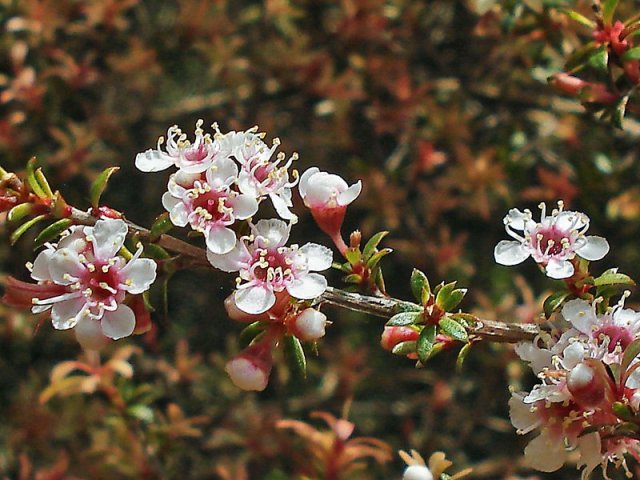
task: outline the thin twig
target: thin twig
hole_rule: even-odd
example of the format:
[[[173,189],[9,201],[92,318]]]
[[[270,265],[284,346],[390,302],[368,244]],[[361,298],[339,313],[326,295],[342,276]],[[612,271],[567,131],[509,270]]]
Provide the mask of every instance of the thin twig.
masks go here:
[[[413,303],[389,297],[370,296],[346,291],[329,286],[320,297],[314,300],[316,304],[325,303],[346,309],[388,319],[398,313],[405,311],[415,311],[418,306]],[[474,325],[469,329],[469,335],[471,339],[492,341],[502,343],[514,343],[533,340],[541,331],[539,326],[532,324],[525,324],[507,323],[475,317]],[[190,265],[213,268],[207,259],[205,250],[164,233],[154,242],[168,250],[188,258]],[[76,223],[86,225],[94,225],[98,219],[89,213],[73,208],[71,217]],[[146,239],[150,238],[150,231],[129,221],[125,220],[131,233]]]

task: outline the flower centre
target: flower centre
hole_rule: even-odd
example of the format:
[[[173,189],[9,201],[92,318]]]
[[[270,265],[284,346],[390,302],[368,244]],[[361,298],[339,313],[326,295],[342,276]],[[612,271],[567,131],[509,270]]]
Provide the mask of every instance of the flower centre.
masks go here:
[[[615,325],[606,325],[595,331],[593,337],[602,341],[609,339],[608,348],[608,353],[613,353],[618,345],[619,345],[623,352],[633,340],[633,338],[629,330],[623,327]]]
[[[263,282],[267,282],[276,285],[282,285],[291,279],[292,275],[291,265],[292,263],[288,256],[289,250],[285,247],[281,247],[275,250],[260,249],[257,251],[258,255],[255,261],[253,271],[253,277]]]
[[[553,256],[561,254],[564,250],[566,248],[570,246],[570,241],[566,232],[560,230],[554,226],[541,228],[535,233],[533,244],[536,249],[538,254],[542,256]]]
[[[87,270],[85,276],[81,280],[81,287],[87,296],[91,297],[96,302],[105,304],[110,303],[114,296],[118,294],[121,281],[119,269],[115,267],[114,262],[104,262],[102,263],[86,263]]]

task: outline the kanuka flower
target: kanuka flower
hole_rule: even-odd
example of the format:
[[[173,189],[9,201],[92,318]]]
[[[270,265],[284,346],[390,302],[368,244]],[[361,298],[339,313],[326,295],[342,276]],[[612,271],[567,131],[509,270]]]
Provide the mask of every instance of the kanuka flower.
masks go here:
[[[347,206],[355,200],[360,194],[362,187],[361,180],[350,186],[340,176],[320,171],[316,166],[305,171],[300,178],[299,188],[300,194],[305,204],[310,210],[319,227],[332,238],[338,235],[343,222]]]
[[[168,188],[162,199],[163,205],[170,214],[171,222],[178,226],[190,224],[193,229],[202,233],[205,237],[207,248],[215,254],[225,254],[232,250],[236,243],[236,234],[230,227],[238,220],[248,219],[258,211],[258,203],[256,197],[236,191],[234,185],[238,175],[238,167],[230,158],[221,158],[204,173],[189,173],[179,171],[170,177]]]
[[[241,238],[230,252],[220,255],[208,250],[208,259],[213,266],[227,272],[238,272],[238,287],[234,294],[234,300],[237,307],[244,312],[252,314],[261,314],[270,309],[276,302],[276,293],[285,291],[293,297],[304,300],[316,298],[326,290],[327,282],[323,276],[315,272],[328,269],[332,262],[332,251],[326,247],[311,242],[300,247],[296,245],[286,246],[290,231],[290,225],[280,219],[259,220],[252,228],[252,235]]]
[[[203,172],[209,168],[217,158],[224,156],[220,138],[222,134],[217,130],[217,124],[212,125],[216,129],[216,133],[212,139],[211,134],[205,134],[202,128],[203,120],[197,120],[195,131],[195,138],[192,143],[177,125],[172,126],[167,130],[166,151],[161,150],[165,140],[163,136],[159,138],[156,149],[150,149],[137,155],[135,161],[136,168],[144,172],[155,172],[164,170],[174,165],[184,172],[191,173]]]
[[[504,219],[505,228],[507,233],[516,240],[504,240],[498,243],[493,252],[497,263],[510,266],[518,264],[530,257],[543,267],[547,276],[557,279],[570,278],[574,273],[574,266],[571,261],[578,255],[587,260],[598,260],[604,257],[609,251],[609,245],[605,238],[597,236],[584,236],[589,226],[589,218],[583,213],[571,211],[563,211],[563,202],[558,202],[559,209],[554,209],[550,215],[546,214],[546,204],[540,204],[541,218],[539,222],[535,222],[529,209],[522,212],[517,209],[511,209]]]
[[[268,147],[262,139],[263,135],[255,133],[253,129],[241,134],[235,134],[232,144],[232,154],[236,159],[241,167],[237,183],[241,192],[256,197],[263,197],[268,196],[281,219],[297,222],[297,216],[289,209],[293,206],[291,188],[296,185],[298,174],[296,170],[292,170],[291,175],[294,179],[290,181],[289,168],[298,155],[294,153],[287,161],[285,154],[281,152],[277,154],[275,160],[271,160],[280,143],[279,139],[274,139],[272,147]]]
[[[127,233],[127,226],[123,220],[101,219],[92,227],[74,227],[55,245],[50,244],[36,258],[31,269],[31,276],[46,295],[38,296],[34,290],[32,300],[34,314],[50,309],[53,327],[62,330],[73,328],[82,322],[98,322],[101,333],[113,340],[131,335],[137,323],[133,310],[123,303],[127,294],[137,295],[147,290],[156,278],[156,264],[153,260],[141,258],[142,246],[129,261],[119,254]],[[83,333],[96,330],[92,324],[82,325]],[[55,296],[49,295],[52,290],[58,290]]]

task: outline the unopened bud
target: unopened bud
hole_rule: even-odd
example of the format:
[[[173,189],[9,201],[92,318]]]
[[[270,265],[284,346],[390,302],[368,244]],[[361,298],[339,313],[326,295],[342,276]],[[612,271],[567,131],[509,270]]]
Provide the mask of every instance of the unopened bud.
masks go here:
[[[312,308],[307,308],[294,319],[292,327],[292,333],[301,340],[306,341],[311,341],[321,339],[325,334],[325,328],[327,321],[326,315]]]
[[[419,333],[411,327],[395,326],[385,327],[381,339],[380,343],[383,349],[390,351],[392,351],[394,347],[400,343],[407,341],[414,341],[418,339]]]
[[[585,407],[593,407],[599,405],[603,400],[605,396],[605,385],[602,379],[596,373],[596,371],[585,363],[580,363],[570,371],[567,376],[567,387],[578,404]]]
[[[360,231],[358,230],[354,230],[350,235],[350,248],[357,249],[360,247],[362,239],[362,235]]]
[[[261,342],[247,348],[227,363],[225,369],[233,383],[238,387],[244,390],[251,391],[261,391],[265,389],[268,383],[270,373],[272,368],[271,345]]]
[[[402,480],[433,480],[433,475],[427,466],[421,465],[409,465],[405,470],[403,475]]]

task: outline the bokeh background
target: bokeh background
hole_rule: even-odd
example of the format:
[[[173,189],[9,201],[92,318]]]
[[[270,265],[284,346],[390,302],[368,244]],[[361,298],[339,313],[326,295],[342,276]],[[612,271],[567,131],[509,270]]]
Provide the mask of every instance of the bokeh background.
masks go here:
[[[107,166],[121,166],[103,200],[135,222],[148,226],[163,209],[160,201],[169,173],[142,174],[133,167],[136,153],[151,148],[173,123],[189,133],[198,118],[219,123],[223,131],[259,126],[269,140],[280,137],[283,152],[299,152],[298,170],[315,166],[364,183],[364,192],[348,212],[344,233],[359,228],[366,238],[383,229],[391,232],[384,242],[395,253],[383,261],[389,294],[409,299],[408,278],[413,267],[424,270],[433,282],[457,280],[470,290],[462,308],[502,321],[535,321],[543,298],[553,286],[532,263],[509,269],[493,263],[493,246],[505,236],[501,219],[510,207],[531,208],[563,199],[569,208],[584,211],[592,218],[591,232],[608,237],[613,249],[595,271],[617,266],[635,278],[640,278],[640,194],[637,154],[640,126],[630,113],[621,131],[593,117],[576,101],[549,88],[546,77],[562,70],[567,56],[589,40],[591,33],[559,12],[558,5],[569,5],[589,16],[590,2],[550,0],[264,0],[0,0],[0,164],[9,171],[21,171],[29,157],[36,155],[52,184],[74,205],[87,209],[88,184]],[[221,303],[234,287],[233,278],[210,271],[184,271],[171,278],[166,315],[157,291],[154,333],[113,343],[103,355],[131,353],[132,376],[115,375],[114,382],[127,407],[117,410],[104,394],[59,394],[41,403],[53,367],[82,354],[72,335],[52,330],[47,320],[0,306],[0,471],[7,479],[89,479],[152,478],[288,479],[309,473],[305,441],[275,426],[280,418],[297,419],[324,428],[308,414],[319,409],[340,416],[346,404],[358,436],[377,437],[396,450],[414,448],[425,456],[443,449],[458,468],[475,466],[474,478],[499,479],[531,478],[576,479],[574,467],[549,475],[531,473],[521,464],[526,438],[517,437],[508,419],[509,386],[526,389],[535,381],[506,346],[483,344],[473,348],[461,372],[455,374],[455,353],[443,353],[422,370],[378,347],[383,321],[326,307],[333,324],[310,362],[307,382],[292,382],[286,366],[277,366],[267,391],[252,395],[233,388],[223,369],[225,361],[238,351],[237,337],[241,327],[226,318]],[[27,236],[13,248],[0,247],[3,273],[27,279],[24,262],[34,256]],[[404,463],[397,456],[383,466],[371,461],[362,472],[344,478],[400,478]],[[328,243],[299,203],[294,240]],[[620,15],[631,15],[638,2],[621,1]],[[330,283],[340,286],[340,276],[333,272]]]

